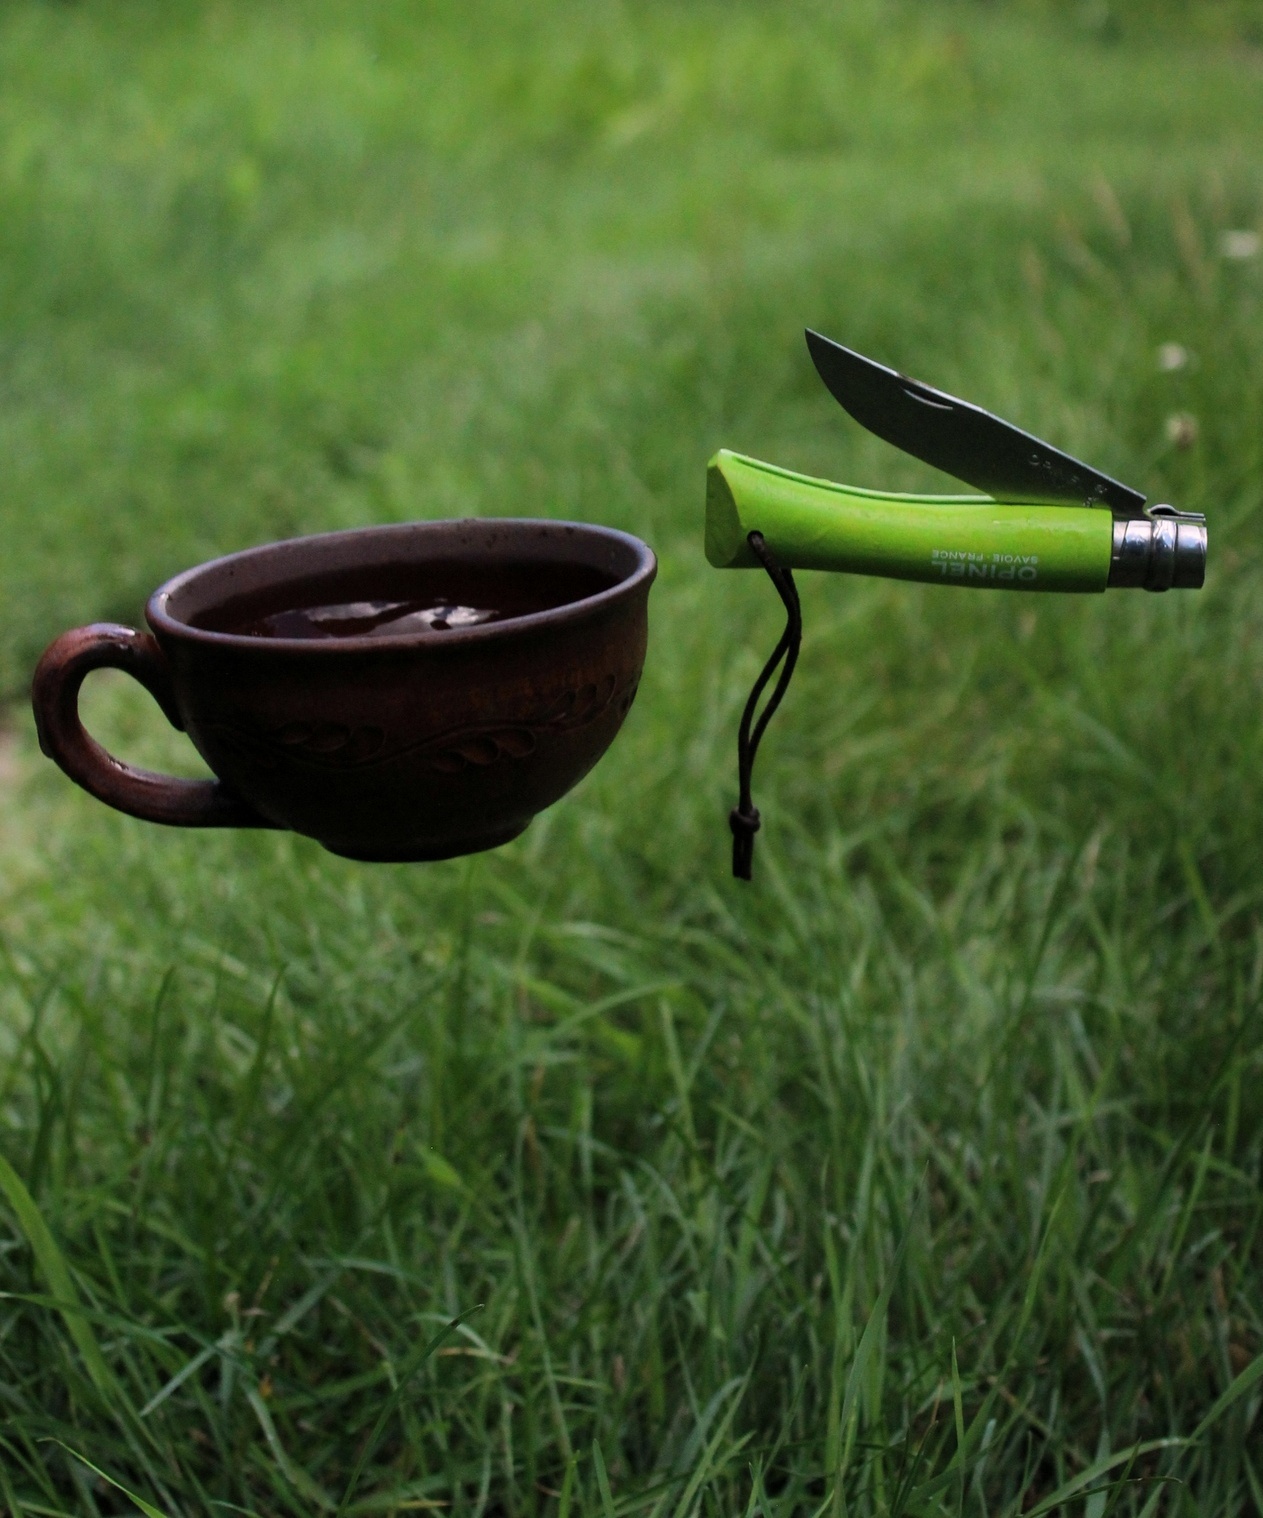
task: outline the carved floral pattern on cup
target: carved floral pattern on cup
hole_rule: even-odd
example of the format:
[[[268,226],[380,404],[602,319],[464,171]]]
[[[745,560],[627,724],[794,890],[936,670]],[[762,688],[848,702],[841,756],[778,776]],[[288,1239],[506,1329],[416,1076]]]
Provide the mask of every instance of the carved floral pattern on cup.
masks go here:
[[[248,733],[243,725],[225,726],[220,730],[257,749],[265,748],[335,766],[355,766],[370,762],[380,754],[386,742],[385,732],[377,725],[350,726],[333,722],[310,723],[301,721],[289,723],[263,733]]]
[[[639,685],[639,675],[607,675],[601,682],[562,692],[533,713],[464,726],[393,746],[380,726],[294,722],[262,731],[245,719],[215,724],[213,734],[232,745],[249,750],[257,759],[298,759],[319,767],[355,769],[412,755],[429,759],[429,766],[440,773],[455,773],[470,767],[484,767],[506,759],[523,759],[535,752],[541,735],[566,732],[589,725],[615,705],[620,722],[630,708]]]

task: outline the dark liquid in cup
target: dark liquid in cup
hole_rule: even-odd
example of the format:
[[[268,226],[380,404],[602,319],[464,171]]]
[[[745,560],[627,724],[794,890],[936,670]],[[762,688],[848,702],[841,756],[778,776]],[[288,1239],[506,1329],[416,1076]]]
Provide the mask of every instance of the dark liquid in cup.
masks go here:
[[[510,618],[533,614],[589,597],[609,588],[617,581],[597,570],[583,565],[532,564],[484,565],[434,563],[423,566],[390,566],[283,585],[229,601],[193,617],[194,624],[207,630],[263,638],[322,640],[345,638],[389,638],[416,634],[453,632]]]

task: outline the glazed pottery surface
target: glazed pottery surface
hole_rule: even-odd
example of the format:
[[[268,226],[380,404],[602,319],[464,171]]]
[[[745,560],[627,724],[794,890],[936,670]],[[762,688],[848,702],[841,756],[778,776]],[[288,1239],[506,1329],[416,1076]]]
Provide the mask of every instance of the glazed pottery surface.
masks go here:
[[[367,528],[269,544],[189,569],[154,592],[145,611],[152,633],[102,623],[65,633],[48,648],[35,675],[33,701],[42,747],[77,783],[108,804],[138,817],[175,826],[276,826],[311,836],[336,853],[364,860],[429,860],[491,848],[515,836],[586,774],[612,742],[634,699],[647,647],[647,598],[657,567],[652,551],[636,538],[611,529],[565,522],[483,518]],[[122,667],[147,686],[173,724],[186,730],[217,779],[191,782],[138,770],[109,756],[83,729],[76,710],[79,687],[90,669]],[[473,625],[323,638],[263,636],[239,630],[278,610],[393,597],[421,602],[440,594],[448,601],[500,609],[500,619]]]

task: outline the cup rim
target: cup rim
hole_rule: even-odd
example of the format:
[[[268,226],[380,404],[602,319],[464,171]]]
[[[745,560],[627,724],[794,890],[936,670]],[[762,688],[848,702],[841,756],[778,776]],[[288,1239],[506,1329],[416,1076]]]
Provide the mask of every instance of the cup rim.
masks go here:
[[[146,606],[146,618],[155,633],[217,646],[311,655],[337,652],[389,651],[421,646],[450,647],[490,642],[527,630],[567,623],[584,617],[624,597],[656,576],[658,562],[652,549],[641,539],[622,530],[592,523],[550,518],[468,517],[385,523],[274,540],[197,564],[168,579],[151,594]],[[168,608],[171,598],[191,582],[209,571],[242,562],[287,545],[385,536],[405,530],[459,526],[491,529],[517,527],[557,529],[616,542],[632,549],[636,561],[631,573],[603,591],[539,611],[458,629],[428,629],[390,635],[356,635],[329,640],[305,638],[263,637],[254,634],[221,632],[197,626],[174,615]]]

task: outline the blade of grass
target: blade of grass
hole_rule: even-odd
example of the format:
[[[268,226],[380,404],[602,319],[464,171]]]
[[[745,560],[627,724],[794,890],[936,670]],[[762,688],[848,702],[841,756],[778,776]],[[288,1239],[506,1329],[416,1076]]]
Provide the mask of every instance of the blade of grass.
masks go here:
[[[346,1513],[361,1476],[374,1451],[387,1423],[400,1403],[412,1378],[429,1358],[472,1312],[482,1310],[476,1307],[469,1313],[456,1317],[446,1324],[441,1331],[419,1347],[400,1369],[396,1386],[382,1408],[368,1438],[363,1445],[340,1501],[336,1506],[336,1518],[341,1518]]]
[[[614,1505],[605,1462],[599,1441],[593,1441],[593,1461],[602,1509],[603,1518],[616,1518]]]
[[[60,1311],[70,1337],[78,1349],[93,1384],[107,1405],[113,1406],[117,1396],[117,1387],[89,1324],[81,1309],[81,1301],[63,1256],[46,1222],[21,1179],[5,1157],[0,1154],[0,1185],[34,1254],[52,1295],[61,1304]]]
[[[336,1508],[333,1499],[317,1481],[287,1454],[281,1442],[269,1410],[257,1387],[247,1389],[247,1400],[253,1410],[279,1468],[287,1483],[302,1497],[315,1504],[323,1511],[332,1511]]]
[[[47,1442],[57,1444],[77,1461],[93,1472],[97,1477],[122,1494],[135,1505],[146,1518],[170,1518],[167,1514],[133,1492],[120,1482],[89,1460],[82,1454],[60,1439],[50,1438]]]
[[[1219,1419],[1263,1378],[1263,1354],[1260,1354],[1243,1369],[1214,1403],[1189,1437],[1189,1443],[1196,1443],[1208,1432]]]

